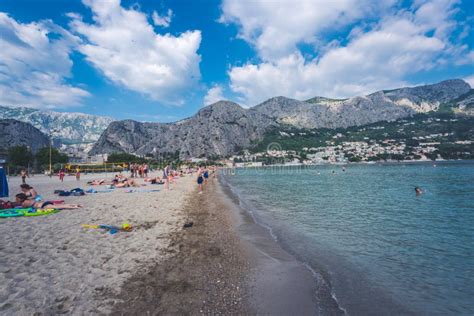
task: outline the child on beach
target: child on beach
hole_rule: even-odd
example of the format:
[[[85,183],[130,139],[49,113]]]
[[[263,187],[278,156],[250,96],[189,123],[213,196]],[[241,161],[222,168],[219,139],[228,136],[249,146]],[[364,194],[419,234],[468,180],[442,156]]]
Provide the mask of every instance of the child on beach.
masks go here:
[[[55,204],[51,201],[37,202],[34,200],[29,200],[26,195],[27,194],[21,193],[20,193],[16,195],[16,205],[26,208],[30,208],[41,209],[45,208],[46,206],[50,206],[55,209],[77,209],[82,207],[82,205],[78,204]]]
[[[24,169],[22,169],[20,173],[21,175],[22,180],[22,184],[25,184],[26,182],[26,178],[28,175],[27,171]]]

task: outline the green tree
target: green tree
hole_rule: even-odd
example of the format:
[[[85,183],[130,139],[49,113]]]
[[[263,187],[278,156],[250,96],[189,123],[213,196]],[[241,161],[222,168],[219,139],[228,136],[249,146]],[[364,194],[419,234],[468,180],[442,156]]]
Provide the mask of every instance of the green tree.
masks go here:
[[[15,147],[10,147],[8,150],[8,161],[10,166],[13,167],[26,167],[29,165],[33,163],[33,155],[30,149],[26,146],[13,146]]]
[[[134,155],[126,153],[113,153],[109,155],[107,159],[107,163],[143,163],[147,160],[146,159],[138,157]]]
[[[44,167],[49,166],[50,160],[50,148],[48,147],[44,147],[37,152],[36,157],[37,161],[39,165]],[[51,150],[51,161],[53,165],[56,164],[63,164],[68,162],[68,157],[66,154],[60,153],[57,149],[53,148]]]

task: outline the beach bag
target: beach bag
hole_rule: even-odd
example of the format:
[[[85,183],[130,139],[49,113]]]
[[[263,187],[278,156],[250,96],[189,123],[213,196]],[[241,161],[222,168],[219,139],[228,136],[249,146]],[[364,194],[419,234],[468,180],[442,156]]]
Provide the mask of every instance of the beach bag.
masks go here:
[[[84,190],[83,190],[79,188],[76,188],[70,191],[71,195],[76,196],[81,196],[85,195],[85,194]]]
[[[8,201],[0,200],[0,209],[8,209],[13,208],[13,207],[12,203]]]

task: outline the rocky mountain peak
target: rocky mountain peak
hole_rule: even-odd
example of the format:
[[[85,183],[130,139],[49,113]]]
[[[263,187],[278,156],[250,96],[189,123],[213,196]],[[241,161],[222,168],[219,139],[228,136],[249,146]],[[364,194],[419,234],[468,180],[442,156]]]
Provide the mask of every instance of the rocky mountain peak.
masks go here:
[[[437,110],[440,105],[446,102],[464,102],[462,107],[458,107],[460,112],[471,104],[471,98],[460,97],[470,91],[469,85],[461,80],[447,80],[438,84],[376,92],[366,96],[359,96],[348,99],[331,99],[318,96],[305,102],[281,96],[272,98],[246,110],[236,103],[228,101],[220,101],[200,109],[196,115],[175,123],[140,123],[132,121],[115,122],[104,132],[94,147],[92,153],[108,153],[116,151],[124,151],[143,155],[151,153],[159,154],[172,153],[179,153],[181,158],[198,157],[227,156],[237,152],[260,140],[269,128],[285,125],[300,128],[343,128],[368,124],[380,121],[390,121],[410,116],[416,113]]]
[[[4,149],[15,146],[28,146],[32,152],[36,152],[41,148],[49,146],[49,138],[39,130],[33,126],[31,124],[12,119],[0,119],[0,148]]]

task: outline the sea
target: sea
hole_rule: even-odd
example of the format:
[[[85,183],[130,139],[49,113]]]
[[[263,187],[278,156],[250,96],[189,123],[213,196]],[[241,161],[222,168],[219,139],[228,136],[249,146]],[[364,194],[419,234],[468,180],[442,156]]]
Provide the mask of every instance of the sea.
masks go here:
[[[224,169],[222,182],[228,186],[243,208],[250,213],[258,224],[266,227],[274,240],[311,270],[318,286],[328,286],[341,311],[351,315],[474,315],[474,161],[399,163],[308,166],[273,166],[257,168]],[[415,187],[420,187],[424,192],[420,195],[415,195]]]

